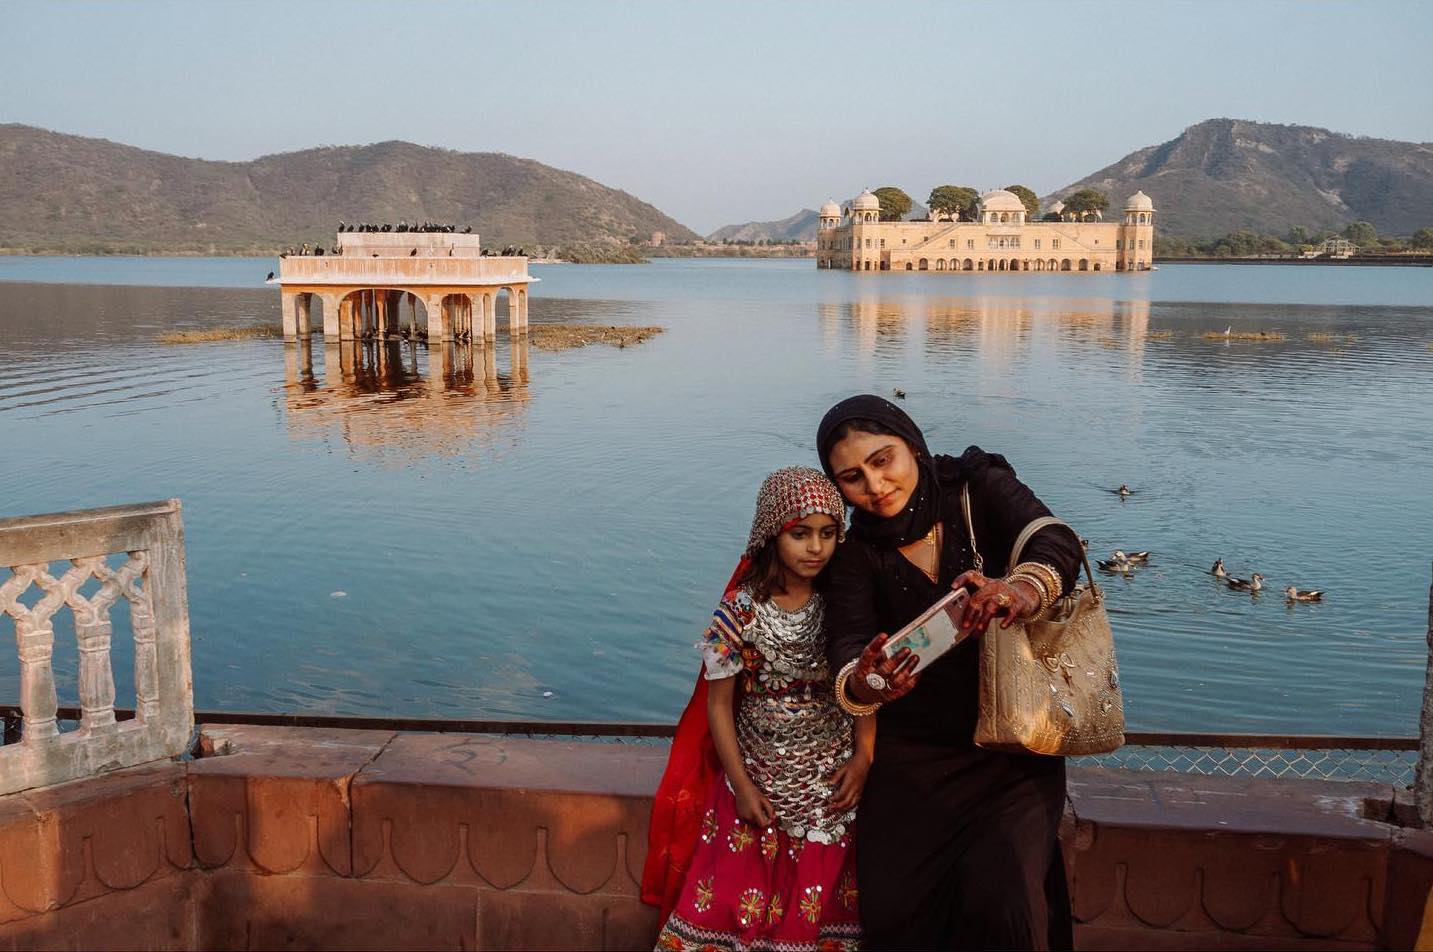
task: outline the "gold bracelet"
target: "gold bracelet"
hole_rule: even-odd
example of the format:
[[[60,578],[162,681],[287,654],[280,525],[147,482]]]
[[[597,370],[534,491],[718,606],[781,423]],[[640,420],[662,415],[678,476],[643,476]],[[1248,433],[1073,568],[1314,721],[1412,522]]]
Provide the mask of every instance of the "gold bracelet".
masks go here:
[[[1032,573],[1046,579],[1048,583],[1046,587],[1051,594],[1051,602],[1057,600],[1063,593],[1063,581],[1061,576],[1055,568],[1049,564],[1031,561],[1020,563],[1012,570],[1012,574],[1027,573]]]
[[[1037,607],[1025,620],[1034,620],[1040,617],[1048,603],[1052,601],[1049,597],[1049,592],[1042,578],[1031,573],[1022,573],[1009,574],[1001,580],[1006,584],[1012,587],[1018,582],[1023,582],[1036,589],[1038,603]]]
[[[855,701],[846,694],[846,685],[859,664],[859,657],[847,663],[840,671],[835,680],[835,695],[838,706],[849,715],[853,717],[860,717],[872,715],[882,706],[882,702],[878,701],[868,704]]]
[[[1059,596],[1062,590],[1062,582],[1052,568],[1042,563],[1029,562],[1018,565],[1013,573],[1006,578],[1007,583],[1019,580],[1035,585],[1040,592],[1040,604],[1037,610],[1030,615],[1028,620],[1035,621],[1044,617]]]

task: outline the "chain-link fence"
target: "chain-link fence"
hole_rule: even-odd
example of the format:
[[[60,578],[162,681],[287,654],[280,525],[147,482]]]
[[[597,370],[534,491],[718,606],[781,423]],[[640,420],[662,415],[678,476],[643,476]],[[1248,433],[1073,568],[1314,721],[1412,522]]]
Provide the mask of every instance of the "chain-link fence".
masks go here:
[[[1148,734],[1130,733],[1125,746],[1110,754],[1071,759],[1073,764],[1143,771],[1172,772],[1216,776],[1364,781],[1404,788],[1412,786],[1418,751],[1417,738],[1310,737],[1243,735]]]

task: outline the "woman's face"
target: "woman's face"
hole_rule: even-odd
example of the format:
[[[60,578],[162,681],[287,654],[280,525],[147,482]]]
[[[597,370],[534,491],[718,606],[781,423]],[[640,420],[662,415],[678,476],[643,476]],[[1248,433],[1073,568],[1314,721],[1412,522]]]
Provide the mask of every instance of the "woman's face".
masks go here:
[[[829,459],[836,483],[846,500],[858,509],[883,518],[894,516],[905,508],[918,484],[919,470],[915,456],[909,445],[899,436],[852,431],[830,449]]]
[[[836,521],[829,515],[817,513],[806,517],[780,533],[776,538],[777,556],[784,570],[792,575],[809,580],[815,578],[824,568],[834,553],[838,534]]]

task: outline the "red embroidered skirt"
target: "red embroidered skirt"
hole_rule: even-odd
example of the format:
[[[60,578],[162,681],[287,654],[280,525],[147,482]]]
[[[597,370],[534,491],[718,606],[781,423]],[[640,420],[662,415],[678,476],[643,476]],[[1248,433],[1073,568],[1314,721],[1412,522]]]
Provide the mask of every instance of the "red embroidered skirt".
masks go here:
[[[703,952],[719,950],[775,950],[781,952],[854,950],[859,947],[860,934],[852,827],[839,841],[830,845],[791,837],[777,826],[763,831],[741,820],[736,813],[735,797],[723,778],[718,778],[708,796],[699,841],[677,904],[658,937],[657,949],[672,952]]]

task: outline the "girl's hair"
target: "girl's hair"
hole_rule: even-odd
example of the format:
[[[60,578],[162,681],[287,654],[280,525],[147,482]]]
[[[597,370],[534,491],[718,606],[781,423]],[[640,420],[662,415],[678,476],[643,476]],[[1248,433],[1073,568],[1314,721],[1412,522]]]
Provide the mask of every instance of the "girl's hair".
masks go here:
[[[769,539],[756,551],[750,556],[751,562],[742,580],[755,602],[767,602],[773,595],[785,593],[783,568],[778,555],[776,537]]]

